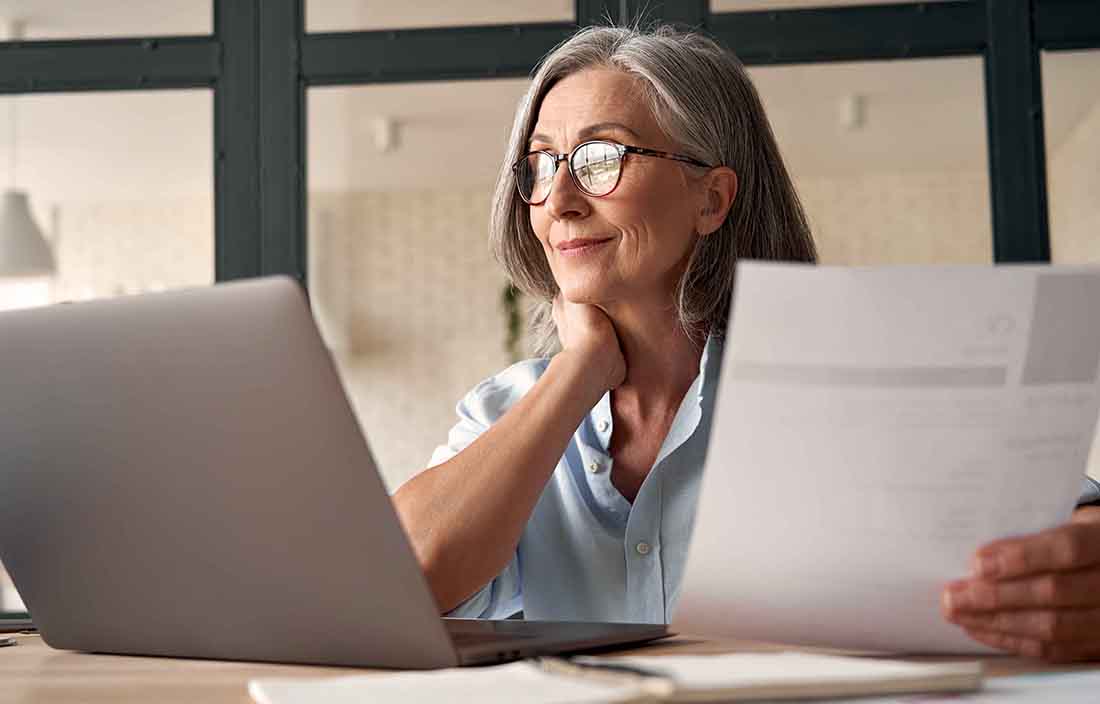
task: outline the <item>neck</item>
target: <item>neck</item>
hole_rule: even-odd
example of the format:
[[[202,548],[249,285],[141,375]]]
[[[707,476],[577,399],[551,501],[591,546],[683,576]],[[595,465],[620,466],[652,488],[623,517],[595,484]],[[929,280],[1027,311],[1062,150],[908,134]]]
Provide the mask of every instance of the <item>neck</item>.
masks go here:
[[[614,391],[620,400],[636,403],[639,410],[646,415],[650,412],[658,413],[677,408],[687,390],[698,374],[702,348],[691,340],[680,324],[675,309],[670,306],[666,297],[656,302],[609,305],[604,307],[613,322],[627,366],[627,375],[624,383]]]

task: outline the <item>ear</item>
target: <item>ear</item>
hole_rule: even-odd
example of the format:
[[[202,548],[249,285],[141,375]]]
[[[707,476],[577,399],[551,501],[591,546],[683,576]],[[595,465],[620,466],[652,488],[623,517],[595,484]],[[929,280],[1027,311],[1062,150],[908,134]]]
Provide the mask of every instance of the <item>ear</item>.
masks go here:
[[[702,236],[708,235],[718,229],[725,220],[738,192],[739,181],[736,172],[726,166],[713,168],[704,176],[700,185],[702,198],[700,207],[696,217],[696,231]]]

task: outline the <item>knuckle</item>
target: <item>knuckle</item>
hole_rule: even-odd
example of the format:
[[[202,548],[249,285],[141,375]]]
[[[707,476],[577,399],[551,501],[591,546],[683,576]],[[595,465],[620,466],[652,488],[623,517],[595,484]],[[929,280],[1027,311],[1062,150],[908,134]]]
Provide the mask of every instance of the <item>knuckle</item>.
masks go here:
[[[1034,594],[1037,601],[1041,604],[1054,604],[1063,596],[1064,590],[1064,584],[1060,578],[1054,574],[1048,574],[1040,577],[1035,581]]]
[[[1041,641],[1047,642],[1056,640],[1061,636],[1064,629],[1064,617],[1056,611],[1046,611],[1038,613],[1038,635]]]
[[[989,618],[989,626],[992,630],[1005,632],[1012,630],[1013,625],[1013,616],[1010,612],[999,611]]]
[[[1064,567],[1076,565],[1082,561],[1085,547],[1081,532],[1077,530],[1066,530],[1057,539],[1055,545],[1055,557],[1058,564]],[[1067,528],[1077,528],[1077,526],[1070,526]]]
[[[996,586],[988,584],[978,584],[973,590],[974,603],[980,608],[991,609],[996,609],[1000,607],[1002,600],[999,591]]]
[[[1022,545],[1018,544],[1011,544],[1004,547],[1001,553],[1003,563],[1011,570],[1020,573],[1031,571],[1034,562],[1031,552]]]

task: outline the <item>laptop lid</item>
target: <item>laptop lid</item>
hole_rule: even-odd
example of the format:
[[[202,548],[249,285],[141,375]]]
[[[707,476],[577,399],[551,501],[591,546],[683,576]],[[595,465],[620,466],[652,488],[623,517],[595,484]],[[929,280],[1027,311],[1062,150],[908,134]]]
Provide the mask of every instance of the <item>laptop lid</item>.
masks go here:
[[[46,643],[58,648],[115,653],[411,668],[451,666],[459,662],[428,587],[398,521],[298,284],[287,277],[230,283],[207,288],[2,313],[0,323],[0,554]]]

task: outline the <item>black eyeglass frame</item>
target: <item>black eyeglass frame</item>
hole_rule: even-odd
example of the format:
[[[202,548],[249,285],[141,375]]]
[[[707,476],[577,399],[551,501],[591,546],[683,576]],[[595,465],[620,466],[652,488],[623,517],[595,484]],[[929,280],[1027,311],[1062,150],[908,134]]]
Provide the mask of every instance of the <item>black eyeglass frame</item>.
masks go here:
[[[577,145],[568,153],[556,154],[548,150],[534,150],[526,153],[514,162],[511,167],[517,192],[523,201],[529,205],[540,205],[548,198],[552,190],[552,183],[545,196],[536,201],[528,200],[521,191],[518,173],[519,166],[534,154],[543,154],[553,159],[554,165],[551,180],[555,177],[561,161],[567,161],[567,169],[571,179],[580,191],[592,197],[604,197],[615,191],[621,179],[625,154],[633,154],[668,159],[683,162],[695,166],[710,169],[715,167],[688,156],[624,144],[608,140],[590,140]],[[609,145],[617,151],[620,164],[614,185],[606,192],[597,194],[590,191],[581,184],[575,173],[572,160],[579,150],[591,144]]]

